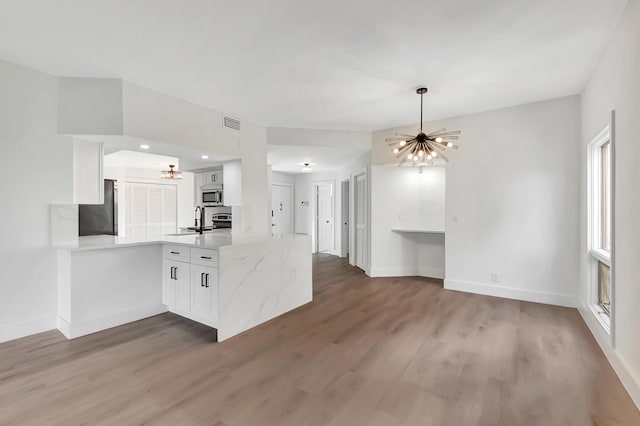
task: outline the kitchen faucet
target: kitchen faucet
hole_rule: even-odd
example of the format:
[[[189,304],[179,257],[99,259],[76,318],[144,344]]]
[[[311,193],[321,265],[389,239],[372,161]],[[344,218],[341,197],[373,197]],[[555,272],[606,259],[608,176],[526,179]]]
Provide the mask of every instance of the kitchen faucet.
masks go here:
[[[197,206],[195,209],[195,225],[198,229],[196,231],[201,234],[203,234],[203,228],[205,211],[204,210],[201,206]],[[198,212],[200,213],[198,219]],[[198,227],[198,223],[199,221],[199,225]]]

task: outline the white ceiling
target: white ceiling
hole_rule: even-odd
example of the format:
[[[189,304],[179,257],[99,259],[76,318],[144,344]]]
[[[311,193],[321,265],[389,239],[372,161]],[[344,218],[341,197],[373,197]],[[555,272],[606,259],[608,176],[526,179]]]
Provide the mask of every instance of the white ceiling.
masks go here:
[[[180,170],[179,163],[179,159],[175,157],[170,157],[162,155],[152,154],[141,152],[122,150],[110,154],[106,154],[104,158],[104,167],[117,167],[134,168],[160,171],[169,169],[168,165],[172,164],[176,166],[176,170]]]
[[[253,0],[222,1],[206,0],[0,0],[0,58],[30,66],[56,75],[121,78],[270,126],[372,130],[414,123],[418,120],[418,98],[412,90],[423,83],[431,88],[425,107],[428,118],[439,118],[580,93],[625,4],[626,0],[327,0],[323,1]]]
[[[368,149],[356,148],[347,146],[339,147],[303,146],[281,145],[267,145],[267,163],[272,166],[273,171],[288,173],[300,173],[304,163],[311,163],[313,172],[323,172],[335,170],[348,162],[356,159],[366,153]]]
[[[213,168],[220,165],[225,161],[233,159],[232,157],[225,156],[186,147],[182,145],[177,145],[164,143],[123,135],[124,136],[101,135],[97,136],[93,135],[81,135],[79,139],[85,139],[104,143],[104,151],[106,156],[116,153],[124,152],[129,153],[125,158],[130,159],[134,153],[144,154],[148,154],[152,157],[140,157],[146,165],[146,160],[160,162],[155,160],[163,158],[171,158],[178,159],[178,162],[173,164],[178,165],[177,169],[184,171],[194,171]],[[168,164],[167,159],[163,167],[166,169]],[[141,148],[141,145],[149,146],[145,149]],[[116,159],[121,157],[115,156],[110,158]],[[207,155],[207,159],[202,158],[203,155]],[[153,156],[158,157],[154,160],[151,160]]]

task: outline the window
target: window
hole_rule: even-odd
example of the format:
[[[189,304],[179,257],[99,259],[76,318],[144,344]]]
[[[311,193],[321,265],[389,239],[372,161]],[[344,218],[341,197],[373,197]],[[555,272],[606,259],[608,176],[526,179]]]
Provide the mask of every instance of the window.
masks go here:
[[[606,127],[588,146],[588,204],[588,236],[588,247],[589,251],[588,268],[588,294],[590,307],[606,330],[610,332],[610,325],[612,284],[611,271],[612,247],[612,195],[613,191],[612,182],[612,145],[610,128]]]
[[[173,185],[165,185],[148,183],[126,182],[125,228],[127,237],[148,237],[177,232],[177,187]]]

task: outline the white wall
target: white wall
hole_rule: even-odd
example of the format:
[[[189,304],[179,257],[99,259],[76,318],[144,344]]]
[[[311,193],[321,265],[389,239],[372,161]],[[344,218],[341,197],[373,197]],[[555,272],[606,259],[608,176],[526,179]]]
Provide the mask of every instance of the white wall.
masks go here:
[[[294,180],[294,195],[295,203],[294,214],[295,234],[301,234],[312,235],[313,231],[313,210],[312,203],[313,199],[312,174],[304,174],[296,174]],[[303,205],[303,203],[308,203],[307,205]],[[314,244],[312,241],[312,247]]]
[[[56,324],[56,252],[49,247],[49,203],[72,203],[73,146],[71,138],[58,136],[57,96],[58,80],[52,76],[0,60],[0,156],[2,163],[0,178],[0,242],[0,269],[2,273],[0,280],[0,342],[54,328]]]
[[[269,127],[267,131],[268,144],[279,145],[284,145],[322,147],[345,147],[358,148],[366,150],[371,148],[371,132],[334,130],[287,128]]]
[[[123,104],[122,99],[123,93],[122,80],[116,79],[61,77],[59,81],[58,114],[58,130],[60,134],[91,134],[112,135],[123,134]]]
[[[581,255],[580,270],[581,304],[583,315],[636,404],[640,407],[640,318],[638,311],[640,300],[640,230],[640,192],[637,187],[640,182],[640,170],[638,166],[640,155],[640,119],[640,3],[636,0],[630,0],[581,97],[582,124],[581,145],[581,186],[582,190],[580,231],[581,237],[579,251]],[[586,309],[587,226],[586,193],[586,164],[587,144],[610,122],[610,111],[616,109],[615,146],[615,230],[614,241],[615,273],[613,309],[613,321],[615,332],[615,347]]]
[[[271,184],[295,185],[296,174],[276,172],[277,171],[271,171]]]
[[[462,130],[461,149],[453,154],[446,173],[446,236],[445,240],[446,268],[445,287],[514,298],[574,306],[577,293],[578,270],[579,166],[579,98],[575,96],[449,119],[427,124],[426,129],[448,128]],[[398,131],[415,133],[417,126],[374,132],[373,163],[382,164],[394,161],[394,157],[384,142],[384,138]],[[499,274],[499,282],[492,282],[492,272]]]
[[[417,168],[398,167],[395,164],[372,166],[371,175],[371,218],[373,226],[371,228],[371,276],[405,276],[418,275],[436,278],[445,278],[445,237],[441,234],[427,234],[395,232],[390,229],[395,228],[440,231],[445,231],[445,167],[425,167],[421,174]]]
[[[123,134],[149,140],[178,145],[183,145],[219,155],[227,155],[238,158],[240,149],[239,145],[244,129],[240,132],[222,127],[223,114],[218,111],[123,80],[122,84],[123,96]]]

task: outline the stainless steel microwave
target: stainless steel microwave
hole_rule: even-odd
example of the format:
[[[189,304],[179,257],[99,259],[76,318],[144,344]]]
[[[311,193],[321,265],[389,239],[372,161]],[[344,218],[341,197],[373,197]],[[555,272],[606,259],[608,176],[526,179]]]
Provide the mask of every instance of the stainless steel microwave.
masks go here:
[[[213,189],[202,190],[201,194],[201,204],[206,207],[215,206],[223,206],[223,188]]]

